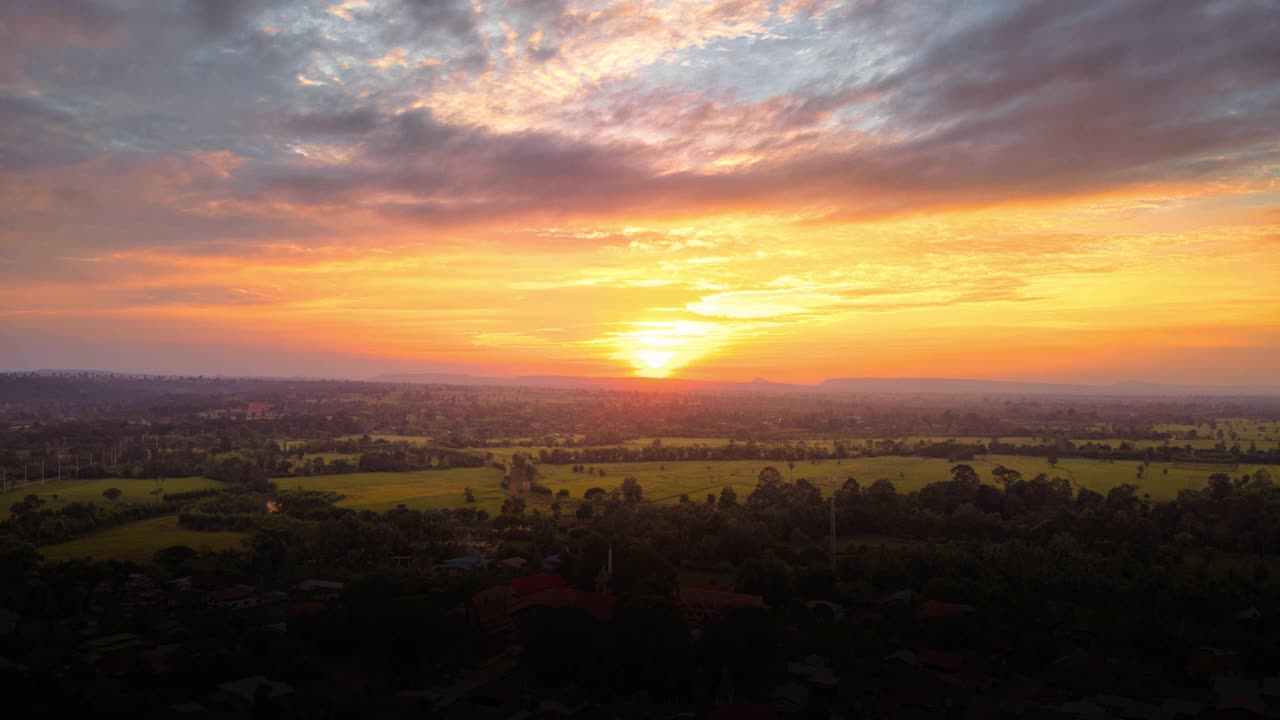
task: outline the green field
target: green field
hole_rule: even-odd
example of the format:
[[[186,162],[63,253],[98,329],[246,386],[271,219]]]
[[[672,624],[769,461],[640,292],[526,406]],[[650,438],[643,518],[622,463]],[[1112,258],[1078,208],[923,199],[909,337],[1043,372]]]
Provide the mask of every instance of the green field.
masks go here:
[[[789,479],[810,478],[826,491],[829,477],[836,476],[839,482],[852,475],[865,485],[882,478],[891,480],[901,493],[914,491],[930,483],[950,479],[949,469],[955,464],[942,459],[895,456],[797,463],[792,471],[785,464],[758,461],[640,463],[604,464],[605,478],[572,472],[570,466],[539,465],[540,482],[556,490],[567,487],[574,498],[581,498],[586,489],[595,486],[610,489],[620,484],[623,477],[631,475],[639,479],[647,499],[676,502],[681,493],[688,493],[694,501],[725,486],[733,486],[740,498],[754,489],[759,471],[772,463]],[[1216,465],[1152,464],[1144,481],[1136,478],[1137,463],[1067,458],[1060,461],[1055,471],[1043,458],[989,455],[968,462],[986,481],[991,482],[991,470],[1001,465],[1018,470],[1028,479],[1040,472],[1069,478],[1081,486],[1104,493],[1122,483],[1133,482],[1156,500],[1174,499],[1181,489],[1203,487],[1213,472],[1246,472],[1255,469]]]
[[[707,494],[731,485],[742,499],[754,489],[759,471],[772,463],[789,479],[808,477],[827,492],[829,476],[835,475],[841,484],[850,475],[867,485],[880,478],[890,479],[901,493],[917,490],[927,484],[949,479],[953,463],[940,459],[894,456],[797,463],[793,470],[784,464],[759,461],[618,463],[594,466],[607,472],[604,477],[574,472],[568,465],[538,465],[539,482],[555,490],[568,489],[573,500],[580,500],[589,487],[616,488],[628,474],[637,477],[648,500],[659,502],[677,502],[681,493],[688,493],[693,501],[703,500]],[[465,468],[448,470],[398,473],[363,473],[278,479],[281,489],[297,487],[338,492],[346,496],[338,505],[357,509],[386,510],[401,504],[418,509],[464,506],[464,488],[471,485],[477,497],[476,507],[493,512],[499,508],[505,496],[500,486],[501,473],[491,468]],[[1001,464],[1020,471],[1027,479],[1040,472],[1069,478],[1079,485],[1104,493],[1120,483],[1132,482],[1155,500],[1171,500],[1183,489],[1204,487],[1210,474],[1217,472],[1244,473],[1257,468],[1205,464],[1199,465],[1152,463],[1144,480],[1136,479],[1137,463],[1066,458],[1054,470],[1045,459],[1019,456],[984,456],[969,462],[988,483],[993,469]],[[533,503],[541,498],[528,496]]]
[[[47,560],[63,560],[79,557],[90,557],[100,560],[118,559],[147,564],[157,550],[174,545],[185,545],[198,550],[225,550],[239,547],[246,534],[238,532],[204,532],[180,528],[175,514],[130,523],[60,544],[41,547],[39,551]]]
[[[21,487],[0,495],[0,501],[6,509],[28,495],[34,493],[46,501],[45,509],[56,510],[71,502],[93,502],[100,505],[111,503],[102,495],[103,491],[113,487],[123,491],[116,503],[149,504],[159,502],[162,495],[152,492],[159,488],[168,493],[174,493],[218,488],[223,486],[217,481],[202,477],[169,478],[161,481],[148,479],[110,478],[87,480],[73,480],[53,481]]]
[[[461,507],[465,505],[464,490],[468,485],[474,489],[477,500],[476,507],[495,512],[501,505],[504,495],[500,483],[503,475],[494,468],[458,468],[446,470],[428,470],[399,473],[360,473],[289,478],[282,478],[275,480],[281,490],[296,488],[337,492],[347,496],[337,504],[346,507],[379,511],[393,509],[400,503],[414,509],[428,509],[446,507]]]

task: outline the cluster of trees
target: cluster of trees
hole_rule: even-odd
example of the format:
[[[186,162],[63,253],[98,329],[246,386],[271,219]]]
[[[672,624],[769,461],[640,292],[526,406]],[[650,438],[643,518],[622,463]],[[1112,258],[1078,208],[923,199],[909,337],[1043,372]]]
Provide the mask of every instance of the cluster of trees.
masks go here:
[[[9,519],[0,522],[0,535],[11,533],[33,544],[49,544],[61,542],[111,527],[175,512],[179,505],[162,495],[159,502],[139,504],[116,501],[120,497],[118,488],[115,493],[105,494],[105,504],[90,502],[71,502],[54,509],[38,495],[30,494],[11,506]]]

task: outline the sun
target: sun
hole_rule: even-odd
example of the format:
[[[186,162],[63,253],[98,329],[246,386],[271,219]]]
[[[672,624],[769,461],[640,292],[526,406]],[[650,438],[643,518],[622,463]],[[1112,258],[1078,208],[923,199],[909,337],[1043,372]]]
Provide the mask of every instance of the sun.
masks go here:
[[[674,351],[665,351],[642,349],[635,352],[634,357],[636,368],[636,374],[648,377],[665,377],[669,375],[672,369],[670,365],[677,355]]]
[[[722,345],[724,338],[724,329],[714,323],[694,321],[647,321],[629,323],[630,329],[611,334],[607,340],[616,350],[613,357],[630,365],[634,375],[639,377],[664,378],[690,363],[707,357]]]

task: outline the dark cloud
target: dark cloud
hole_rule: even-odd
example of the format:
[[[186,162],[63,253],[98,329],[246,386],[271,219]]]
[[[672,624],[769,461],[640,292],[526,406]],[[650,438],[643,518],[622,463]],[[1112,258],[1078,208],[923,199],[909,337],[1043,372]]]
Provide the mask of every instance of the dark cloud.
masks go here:
[[[395,42],[449,39],[459,40],[471,46],[480,45],[479,17],[469,0],[399,0],[403,16],[407,19],[408,23],[388,25],[387,31]]]
[[[214,34],[221,34],[240,29],[252,15],[273,3],[266,0],[188,0],[203,31]]]
[[[289,129],[306,134],[331,135],[365,134],[374,129],[380,119],[379,113],[373,108],[363,107],[346,110],[309,112],[293,116],[288,123]]]
[[[21,171],[67,164],[85,159],[91,155],[94,149],[91,139],[91,131],[84,127],[71,112],[51,106],[36,97],[0,94],[0,166],[11,171]]]
[[[40,91],[0,94],[0,155],[7,178],[8,227],[35,232],[53,222],[87,243],[129,243],[144,235],[171,243],[262,237],[287,225],[297,234],[302,221],[265,214],[262,203],[368,209],[425,224],[489,221],[537,214],[692,213],[721,210],[820,206],[848,218],[1093,192],[1140,183],[1229,175],[1275,159],[1280,112],[1280,8],[1266,0],[1086,2],[1039,0],[1018,4],[858,3],[825,19],[831,55],[816,54],[831,76],[769,101],[746,103],[713,88],[619,86],[599,90],[593,123],[662,127],[680,139],[665,144],[570,138],[546,130],[507,133],[442,122],[428,110],[411,110],[438,76],[428,67],[376,71],[369,62],[395,48],[446,59],[439,73],[476,72],[489,62],[479,16],[468,0],[397,0],[354,11],[352,22],[331,17],[320,1],[307,8],[267,2],[206,0],[179,6],[122,9],[81,0],[5,4],[0,25],[9,38],[46,38],[0,53],[25,86]],[[517,47],[551,57],[561,39],[592,29],[562,2],[510,0],[501,7],[522,34]],[[670,156],[695,147],[710,130],[764,156],[758,163],[712,173],[670,171]],[[299,139],[335,147],[341,163],[308,161],[288,149]],[[235,166],[217,171],[171,159],[224,151],[237,158]],[[143,184],[167,192],[118,192],[121,177],[155,177],[157,164],[169,169]],[[77,174],[47,180],[20,174],[82,162]],[[317,55],[341,59],[341,83],[312,65]],[[873,57],[842,61],[873,37],[888,49]],[[350,23],[358,32],[334,34],[320,23]],[[289,26],[278,36],[261,30],[268,20]],[[866,124],[824,125],[844,113]],[[535,28],[545,33],[537,49],[527,43]]]

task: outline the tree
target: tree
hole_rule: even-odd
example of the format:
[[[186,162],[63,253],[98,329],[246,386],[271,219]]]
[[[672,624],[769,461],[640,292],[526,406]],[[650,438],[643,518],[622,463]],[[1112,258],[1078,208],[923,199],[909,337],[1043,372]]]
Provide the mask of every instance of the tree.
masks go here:
[[[1222,499],[1230,495],[1232,491],[1232,485],[1230,476],[1225,473],[1214,473],[1208,477],[1208,485],[1211,496],[1216,499]]]
[[[476,498],[473,489],[468,485],[464,490],[464,494],[465,502],[470,503],[476,503]]]
[[[516,517],[523,516],[526,508],[526,500],[522,497],[517,496],[515,497],[508,497],[503,503],[501,510],[501,514]]]
[[[122,490],[112,487],[103,491],[102,496],[113,502],[119,498],[122,494]]]
[[[156,551],[153,556],[153,560],[158,564],[171,568],[177,568],[193,560],[200,555],[197,551],[188,546],[182,545],[174,545]]]
[[[782,475],[776,468],[769,466],[759,472],[756,487],[748,497],[748,502],[753,505],[768,507],[775,507],[784,502],[786,497],[786,485]]]
[[[1001,485],[1007,493],[1013,485],[1021,480],[1021,475],[1019,471],[1008,468],[1002,465],[1000,465],[991,472],[994,477]]]
[[[626,503],[639,503],[642,499],[642,488],[637,479],[631,475],[624,478],[621,488],[623,497]]]
[[[780,484],[784,482],[784,478],[779,470],[772,466],[767,466],[759,472],[757,477],[758,487],[763,485],[774,484]]]
[[[721,491],[719,499],[719,507],[722,509],[726,509],[737,505],[737,495],[735,490],[730,486],[726,486]]]
[[[0,586],[18,587],[41,563],[42,557],[33,546],[10,535],[0,535],[0,582]]]
[[[584,498],[590,501],[593,501],[597,499],[603,499],[608,493],[603,488],[597,487],[591,487],[584,492]]]
[[[684,504],[688,504],[690,501],[689,495],[686,493],[682,493],[679,497],[679,503]]]
[[[976,485],[980,484],[980,478],[977,472],[969,464],[958,464],[952,467],[950,471],[954,481],[968,485]]]
[[[593,504],[589,501],[583,501],[575,513],[576,518],[584,520],[593,518],[594,510]]]

